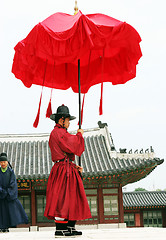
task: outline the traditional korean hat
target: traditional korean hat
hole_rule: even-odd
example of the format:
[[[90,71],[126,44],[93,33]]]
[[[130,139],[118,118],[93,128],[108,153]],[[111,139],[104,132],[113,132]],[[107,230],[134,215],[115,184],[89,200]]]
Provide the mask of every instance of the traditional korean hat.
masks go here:
[[[5,153],[1,153],[0,156],[0,161],[8,161],[7,156],[7,154]]]
[[[69,112],[69,108],[63,104],[57,108],[57,112],[53,114],[51,114],[50,119],[54,121],[57,119],[61,118],[62,117],[67,118],[68,116],[70,120],[74,120],[76,118],[75,116],[71,116]]]
[[[7,161],[10,167],[11,169],[12,167],[9,161],[8,162],[7,154],[4,152],[3,151],[0,155],[0,162],[3,161]]]

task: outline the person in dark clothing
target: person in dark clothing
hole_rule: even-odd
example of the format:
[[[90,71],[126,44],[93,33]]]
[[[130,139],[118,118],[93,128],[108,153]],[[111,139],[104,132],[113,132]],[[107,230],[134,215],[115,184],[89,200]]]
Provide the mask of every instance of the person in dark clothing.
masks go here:
[[[1,153],[0,156],[0,232],[9,232],[9,228],[11,227],[15,227],[20,224],[27,224],[28,222],[28,218],[19,200],[18,199],[18,194],[17,183],[16,178],[14,172],[11,167],[10,163],[8,162],[7,155],[6,153]]]

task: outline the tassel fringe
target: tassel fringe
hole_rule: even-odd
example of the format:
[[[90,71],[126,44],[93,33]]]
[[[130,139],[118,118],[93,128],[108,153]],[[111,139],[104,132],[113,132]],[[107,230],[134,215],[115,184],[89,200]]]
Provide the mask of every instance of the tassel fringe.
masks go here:
[[[103,83],[101,83],[101,93],[100,102],[99,111],[99,115],[102,115],[103,113]]]
[[[41,103],[43,90],[43,86],[42,88],[41,94],[40,98],[38,110],[36,118],[33,124],[33,127],[36,128],[37,128],[39,122],[40,112]]]
[[[50,117],[52,113],[52,107],[51,103],[52,97],[52,93],[53,89],[51,89],[51,93],[49,102],[46,113],[46,118],[50,118]]]
[[[83,115],[84,103],[85,99],[85,95],[84,93],[83,100],[81,110],[81,126],[83,122]],[[78,124],[79,126],[79,122],[78,120]]]

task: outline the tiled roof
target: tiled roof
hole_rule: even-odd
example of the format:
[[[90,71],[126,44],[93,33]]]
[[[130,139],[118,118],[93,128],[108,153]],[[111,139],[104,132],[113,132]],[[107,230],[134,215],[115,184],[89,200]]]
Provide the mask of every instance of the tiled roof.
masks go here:
[[[156,158],[154,152],[129,154],[116,152],[112,138],[106,125],[102,128],[98,128],[86,130],[84,131],[85,151],[81,157],[81,161],[83,168],[83,174],[84,178],[94,178],[100,176],[101,179],[103,176],[109,177],[109,181],[112,177],[112,181],[121,183],[123,186],[130,182],[135,182],[149,174],[155,167],[163,162],[163,160]],[[18,179],[47,179],[52,168],[53,164],[48,143],[49,134],[29,134],[25,135],[0,135],[0,152],[7,152],[9,160],[12,165]],[[76,162],[78,165],[78,158],[76,158]]]
[[[13,168],[17,178],[21,179],[25,179],[48,178],[50,172],[53,165],[53,163],[51,159],[50,148],[49,150],[48,140],[43,140],[42,136],[41,139],[35,140],[33,142],[33,139],[28,141],[24,140],[19,142],[20,141],[4,142],[0,142],[0,152],[7,152],[8,158]]]
[[[125,209],[131,208],[152,207],[156,207],[160,206],[164,207],[165,206],[166,208],[166,191],[157,191],[149,192],[143,191],[139,192],[135,191],[137,192],[127,192],[123,193],[123,205]]]

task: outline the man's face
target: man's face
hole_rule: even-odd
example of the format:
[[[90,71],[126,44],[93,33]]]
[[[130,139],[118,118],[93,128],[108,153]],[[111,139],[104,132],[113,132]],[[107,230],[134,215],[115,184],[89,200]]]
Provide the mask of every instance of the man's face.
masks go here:
[[[0,164],[0,166],[4,169],[7,167],[8,163],[7,161],[1,161]]]
[[[65,128],[68,129],[70,125],[70,119],[69,118],[65,118],[64,125]]]

